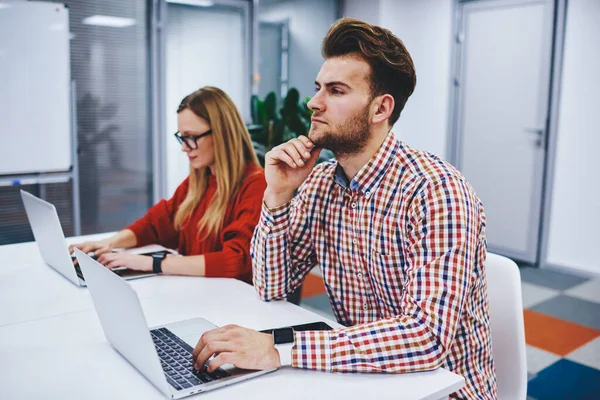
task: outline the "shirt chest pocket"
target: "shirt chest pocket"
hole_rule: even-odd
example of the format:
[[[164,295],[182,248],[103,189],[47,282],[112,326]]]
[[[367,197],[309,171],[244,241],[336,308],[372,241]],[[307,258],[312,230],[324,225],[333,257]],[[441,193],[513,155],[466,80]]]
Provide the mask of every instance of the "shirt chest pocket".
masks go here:
[[[403,260],[402,253],[398,252],[390,254],[382,254],[372,250],[367,256],[367,261],[369,272],[372,281],[376,282],[375,286],[378,293],[378,298],[385,303],[384,309],[388,311],[381,314],[387,316],[391,312],[392,314],[401,312],[400,307],[400,300],[402,297],[405,279],[404,265]]]
[[[402,248],[402,238],[399,232],[392,227],[386,224],[378,224],[374,223],[372,225],[373,229],[369,231],[367,236],[368,238],[367,245],[365,251],[371,253],[375,253],[382,256],[396,258],[401,257],[403,249]]]

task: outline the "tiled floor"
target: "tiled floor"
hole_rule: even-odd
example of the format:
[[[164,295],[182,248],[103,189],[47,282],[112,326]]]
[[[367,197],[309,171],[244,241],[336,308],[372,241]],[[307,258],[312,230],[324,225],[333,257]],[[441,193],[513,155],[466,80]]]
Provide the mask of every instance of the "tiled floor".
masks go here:
[[[528,399],[544,400],[549,399],[600,399],[600,279],[587,279],[556,272],[527,267],[521,269],[528,370],[529,374]],[[311,273],[303,286],[301,305],[335,321],[321,277]]]

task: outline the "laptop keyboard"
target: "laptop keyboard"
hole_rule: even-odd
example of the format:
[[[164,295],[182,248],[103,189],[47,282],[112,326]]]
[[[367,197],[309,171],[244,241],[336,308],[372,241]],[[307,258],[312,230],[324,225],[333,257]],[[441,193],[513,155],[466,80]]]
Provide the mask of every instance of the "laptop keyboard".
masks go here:
[[[75,265],[74,266],[75,270],[78,277],[83,281],[85,281],[85,279],[80,268],[79,264]],[[118,269],[120,270],[110,270],[114,273],[119,276],[122,276],[126,270]]]
[[[79,278],[83,281],[85,281],[85,280],[82,273],[79,265],[75,265],[74,268],[75,266],[76,273]]]
[[[79,264],[75,264],[74,266],[76,271],[77,276],[83,281],[85,281],[85,279],[81,271]],[[112,269],[110,270],[119,276],[122,276],[126,274],[128,270],[126,269]],[[152,256],[152,254],[165,253],[169,253],[165,251],[156,251],[158,252],[144,253],[143,253],[139,255]],[[97,261],[98,260],[98,256],[94,255],[91,256],[92,259]],[[76,257],[72,255],[71,257],[72,261],[76,261]]]
[[[211,373],[205,371],[197,371],[192,364],[192,356],[193,348],[166,328],[158,328],[150,331],[154,343],[160,359],[162,367],[168,382],[178,390],[185,389],[230,376],[228,372],[220,368]]]

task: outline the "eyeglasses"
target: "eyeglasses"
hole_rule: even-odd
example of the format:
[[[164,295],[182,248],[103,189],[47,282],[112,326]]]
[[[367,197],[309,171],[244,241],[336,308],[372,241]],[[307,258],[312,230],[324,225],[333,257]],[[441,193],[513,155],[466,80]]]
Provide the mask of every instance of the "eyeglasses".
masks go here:
[[[181,145],[184,143],[191,149],[197,149],[198,147],[197,140],[198,140],[203,137],[210,135],[212,133],[212,129],[207,131],[199,135],[188,135],[184,136],[180,134],[180,132],[173,133],[175,137]]]

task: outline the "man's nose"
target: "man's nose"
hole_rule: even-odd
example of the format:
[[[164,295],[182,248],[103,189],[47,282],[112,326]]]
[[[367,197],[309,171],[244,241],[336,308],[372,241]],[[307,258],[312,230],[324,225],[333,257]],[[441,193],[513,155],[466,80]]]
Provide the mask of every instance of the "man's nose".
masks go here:
[[[307,107],[314,112],[317,111],[323,111],[324,109],[324,105],[322,99],[321,92],[319,91],[313,96],[307,104]]]

